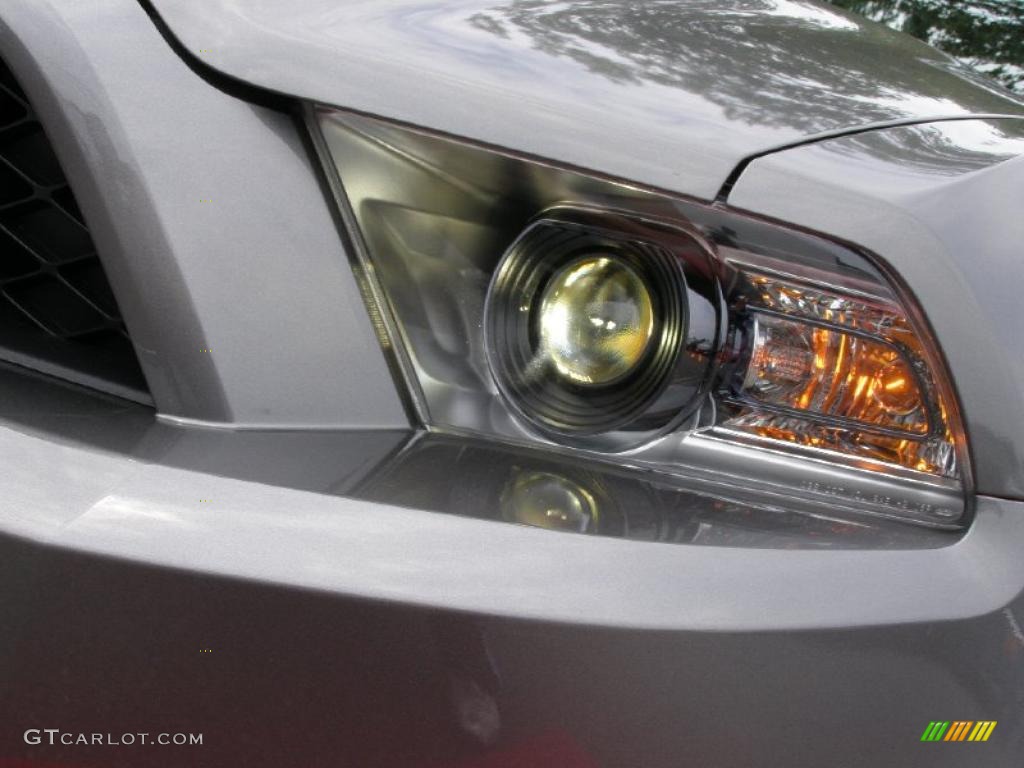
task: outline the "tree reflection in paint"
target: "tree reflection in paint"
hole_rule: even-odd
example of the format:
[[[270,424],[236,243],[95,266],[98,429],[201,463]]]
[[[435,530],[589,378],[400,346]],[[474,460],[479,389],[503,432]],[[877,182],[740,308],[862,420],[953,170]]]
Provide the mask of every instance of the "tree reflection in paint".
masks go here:
[[[954,56],[962,62],[993,77],[1013,92],[1024,95],[1024,2],[1020,0],[974,0],[966,2],[955,0],[830,0],[834,5],[855,12],[921,39]]]
[[[770,126],[784,126],[811,131],[848,125],[851,107],[855,104],[858,122],[889,119],[906,113],[901,107],[909,101],[925,113],[1018,111],[1021,104],[1004,101],[991,81],[962,67],[940,53],[850,12],[810,0],[614,0],[550,2],[543,0],[510,0],[474,14],[469,20],[476,29],[556,57],[571,59],[591,72],[617,82],[660,85],[697,93],[720,106],[728,118]]]

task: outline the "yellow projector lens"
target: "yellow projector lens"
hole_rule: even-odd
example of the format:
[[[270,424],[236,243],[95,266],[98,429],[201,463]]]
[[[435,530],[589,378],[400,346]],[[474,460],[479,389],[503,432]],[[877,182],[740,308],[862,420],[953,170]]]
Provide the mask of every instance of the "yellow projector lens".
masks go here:
[[[644,282],[636,272],[621,261],[610,256],[596,255],[577,259],[555,273],[541,296],[539,321],[542,354],[548,358],[560,375],[578,385],[599,387],[615,383],[636,369],[644,359],[654,333],[654,314],[651,296]]]
[[[555,440],[619,449],[668,423],[694,396],[697,381],[705,372],[690,376],[690,357],[682,354],[688,331],[688,287],[678,254],[651,241],[618,239],[605,231],[547,218],[530,225],[506,251],[489,286],[484,315],[485,344],[490,370],[498,389],[517,414]],[[622,428],[643,418],[645,427],[625,434]]]

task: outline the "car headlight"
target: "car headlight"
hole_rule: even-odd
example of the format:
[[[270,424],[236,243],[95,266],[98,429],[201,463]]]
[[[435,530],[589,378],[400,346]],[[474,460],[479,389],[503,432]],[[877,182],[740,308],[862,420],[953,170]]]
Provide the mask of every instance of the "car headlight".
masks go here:
[[[357,268],[383,343],[393,356],[418,417],[431,429],[575,451],[656,473],[668,483],[696,482],[786,508],[819,505],[946,526],[961,524],[965,513],[966,452],[954,396],[939,353],[913,301],[879,260],[855,248],[726,210],[346,112],[317,107],[308,116],[358,255]]]
[[[548,210],[543,218],[531,224],[504,253],[488,290],[484,313],[485,350],[494,382],[517,415],[540,433],[564,443],[593,445],[613,449],[650,439],[648,430],[636,430],[637,422],[653,419],[652,408],[661,399],[659,423],[671,419],[693,395],[690,387],[673,386],[673,378],[685,381],[687,363],[679,358],[688,325],[688,299],[684,272],[677,257],[667,248],[626,238],[605,226],[616,219],[602,213],[589,215],[573,210]],[[664,404],[675,395],[672,407]],[[632,430],[632,440],[622,432]]]

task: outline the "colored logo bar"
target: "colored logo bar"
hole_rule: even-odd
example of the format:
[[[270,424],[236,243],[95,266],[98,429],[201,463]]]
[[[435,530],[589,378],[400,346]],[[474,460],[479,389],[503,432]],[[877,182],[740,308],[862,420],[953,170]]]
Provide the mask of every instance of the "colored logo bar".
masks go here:
[[[987,741],[996,726],[997,721],[932,721],[928,725],[921,737],[921,741]]]

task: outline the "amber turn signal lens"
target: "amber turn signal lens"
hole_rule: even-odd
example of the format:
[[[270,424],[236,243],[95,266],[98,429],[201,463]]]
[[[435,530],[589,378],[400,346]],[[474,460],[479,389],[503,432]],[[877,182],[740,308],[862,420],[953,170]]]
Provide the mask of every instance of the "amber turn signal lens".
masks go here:
[[[935,476],[958,477],[956,438],[951,428],[948,391],[936,382],[935,373],[940,370],[900,305],[891,296],[843,292],[779,274],[766,274],[744,265],[742,277],[743,348],[737,377],[733,377],[728,401],[734,408],[724,423],[729,428],[776,442],[843,454],[871,470],[883,463]]]
[[[913,370],[896,346],[838,329],[758,312],[753,319],[753,345],[743,389],[762,403],[796,411],[892,430],[923,434],[929,429],[926,405]]]

